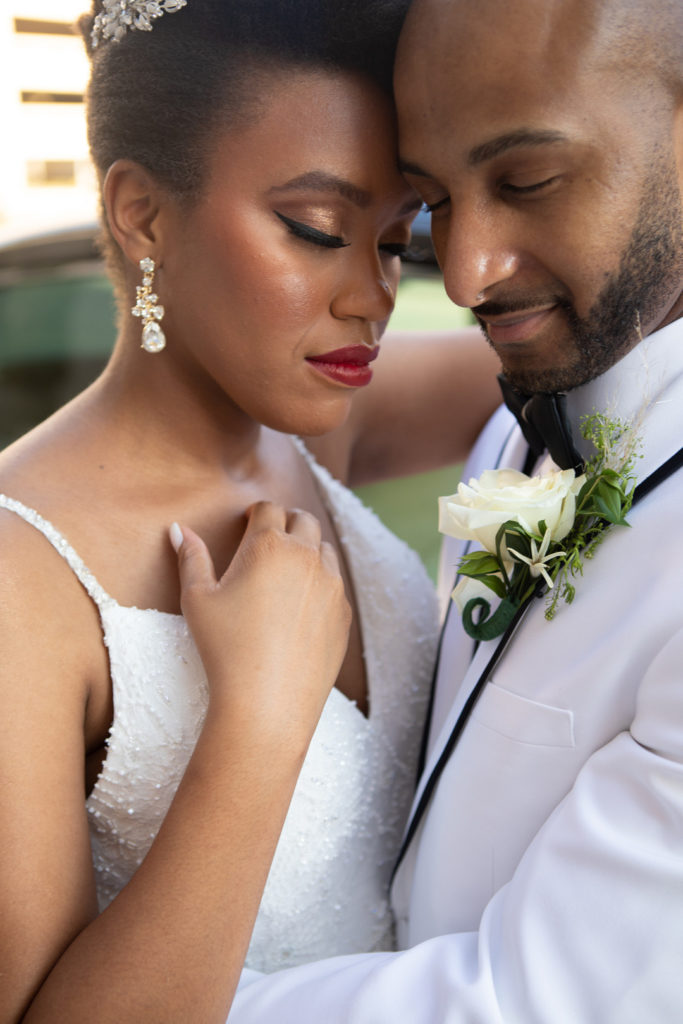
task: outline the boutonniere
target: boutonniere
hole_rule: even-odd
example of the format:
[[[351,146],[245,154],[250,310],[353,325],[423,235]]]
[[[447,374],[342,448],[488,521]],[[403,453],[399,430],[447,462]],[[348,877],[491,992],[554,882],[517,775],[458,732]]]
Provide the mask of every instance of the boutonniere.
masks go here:
[[[630,426],[596,413],[582,420],[582,436],[593,443],[595,454],[578,477],[573,470],[557,470],[531,477],[515,470],[505,469],[486,471],[478,478],[459,484],[456,494],[439,498],[439,530],[446,535],[479,543],[483,550],[467,553],[457,565],[461,578],[451,596],[462,614],[465,631],[476,640],[491,640],[504,632],[520,605],[535,593],[548,592],[546,618],[553,618],[560,598],[570,604],[575,594],[574,579],[583,572],[583,559],[590,559],[611,526],[629,526],[625,518],[631,505],[635,483],[632,472],[638,446]],[[502,600],[492,614],[489,597],[491,591]]]

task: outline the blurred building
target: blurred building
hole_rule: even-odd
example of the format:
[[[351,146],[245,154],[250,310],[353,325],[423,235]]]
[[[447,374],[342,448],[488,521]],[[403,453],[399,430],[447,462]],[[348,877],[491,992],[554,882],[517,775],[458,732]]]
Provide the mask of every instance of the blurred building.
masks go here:
[[[0,15],[0,122],[2,129],[0,168],[0,228],[31,229],[68,221],[92,219],[96,211],[95,178],[89,161],[86,137],[83,96],[88,76],[88,64],[83,45],[74,28],[74,22],[88,5],[88,0],[2,0]]]

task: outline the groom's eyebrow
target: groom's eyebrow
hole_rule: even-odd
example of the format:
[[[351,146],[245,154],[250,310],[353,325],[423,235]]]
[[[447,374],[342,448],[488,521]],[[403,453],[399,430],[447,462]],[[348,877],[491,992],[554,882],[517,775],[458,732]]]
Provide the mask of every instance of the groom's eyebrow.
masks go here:
[[[270,193],[308,190],[318,192],[335,193],[352,202],[360,208],[365,208],[370,205],[372,197],[369,192],[357,186],[348,180],[326,172],[317,170],[304,173],[280,185],[274,186],[269,190]]]
[[[565,143],[569,141],[569,137],[558,131],[546,129],[520,129],[490,139],[472,148],[466,156],[466,161],[469,166],[477,166],[490,160],[512,149],[519,148],[528,148],[551,144]],[[401,172],[427,178],[431,177],[430,173],[416,163],[400,159],[399,164]]]
[[[569,141],[567,136],[560,132],[548,129],[520,129],[496,137],[472,148],[467,157],[468,166],[476,166],[515,148],[528,148],[550,144],[563,143]]]

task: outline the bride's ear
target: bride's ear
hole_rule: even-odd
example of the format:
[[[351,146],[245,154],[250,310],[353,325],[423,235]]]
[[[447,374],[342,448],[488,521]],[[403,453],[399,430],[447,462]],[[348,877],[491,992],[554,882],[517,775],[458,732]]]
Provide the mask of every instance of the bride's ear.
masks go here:
[[[150,173],[140,165],[130,160],[121,159],[116,161],[107,172],[103,187],[103,201],[111,233],[126,257],[137,266],[141,259],[149,256],[159,262],[161,257],[162,239],[160,214],[168,198]]]

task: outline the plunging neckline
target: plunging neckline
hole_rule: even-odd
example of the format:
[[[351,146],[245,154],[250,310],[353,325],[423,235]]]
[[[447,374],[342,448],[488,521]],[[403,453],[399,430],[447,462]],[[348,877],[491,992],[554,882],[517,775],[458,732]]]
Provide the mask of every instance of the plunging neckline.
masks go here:
[[[115,608],[122,613],[156,616],[187,630],[184,616],[178,612],[170,612],[156,608],[120,603],[102,585],[61,531],[34,509],[0,492],[0,506],[16,512],[23,518],[34,525],[65,559],[98,608],[101,619],[105,608]],[[302,458],[310,473],[318,496],[327,516],[337,541],[339,551],[345,562],[347,574],[358,616],[359,637],[364,670],[366,714],[358,707],[358,703],[335,686],[331,692],[335,692],[351,704],[365,721],[369,721],[372,714],[372,685],[365,654],[367,648],[362,628],[363,612],[359,590],[356,583],[358,566],[355,561],[353,547],[347,544],[336,520],[334,508],[330,500],[329,490],[330,486],[344,487],[316,459],[299,437],[290,434],[289,438],[298,455]],[[108,745],[114,723],[115,710],[103,744]],[[113,700],[113,683],[111,679]]]

